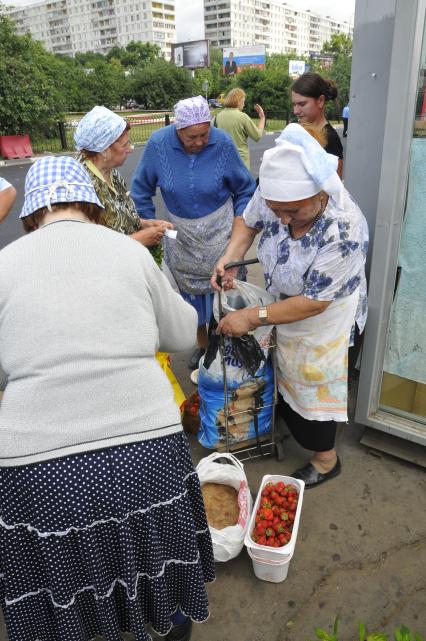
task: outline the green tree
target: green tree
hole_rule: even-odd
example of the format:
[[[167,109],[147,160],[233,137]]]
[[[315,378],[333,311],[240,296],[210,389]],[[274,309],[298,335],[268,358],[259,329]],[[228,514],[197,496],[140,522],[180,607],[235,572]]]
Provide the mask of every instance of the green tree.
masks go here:
[[[89,51],[87,52],[79,52],[75,54],[74,61],[79,65],[83,67],[91,67],[97,63],[104,62],[105,58],[103,54],[96,52]]]
[[[236,78],[237,86],[241,87],[246,92],[246,103],[245,110],[251,117],[256,116],[253,106],[257,103],[261,104],[268,115],[275,114],[279,115],[286,114],[289,108],[289,89],[291,80],[288,74],[288,65],[283,64],[283,61],[275,59],[272,64],[267,64],[264,70],[256,68],[249,68],[242,71]]]
[[[114,60],[118,60],[124,68],[141,66],[149,62],[152,62],[161,57],[161,48],[156,44],[148,42],[132,41],[124,48],[118,47],[113,47],[106,55],[106,59],[110,62]]]
[[[292,80],[288,73],[288,68],[273,68],[265,69],[262,80],[258,83],[257,90],[258,100],[264,109],[266,113],[270,117],[275,114],[280,117],[283,115],[287,115],[290,109],[290,87]]]
[[[203,87],[203,83],[207,80],[208,84],[207,97],[216,96],[219,92],[219,88],[218,75],[214,74],[212,68],[204,68],[202,69],[197,69],[194,76],[192,86],[192,90],[194,95],[201,95],[205,96],[205,91]]]
[[[352,39],[348,35],[341,33],[336,33],[331,36],[330,40],[325,42],[323,45],[321,53],[328,54],[328,53],[336,55],[344,55],[347,57],[352,55]]]
[[[92,90],[88,83],[87,76],[83,67],[76,63],[74,59],[64,55],[56,55],[52,61],[53,66],[51,71],[55,74],[57,86],[61,93],[64,105],[64,111],[71,112],[86,111],[92,104]]]
[[[90,109],[96,105],[102,105],[111,108],[121,105],[126,92],[126,84],[124,72],[114,64],[110,64],[104,59],[95,63],[89,67],[84,67],[85,77],[81,89],[84,96],[85,102],[81,101],[80,110],[85,110]],[[87,97],[89,101],[87,104]]]
[[[145,109],[169,109],[180,99],[193,95],[192,83],[192,79],[187,69],[177,67],[173,64],[165,61],[162,59],[158,59],[139,68],[134,69],[131,76],[129,76],[129,90],[133,98]]]
[[[60,117],[66,106],[54,71],[56,67],[56,57],[52,54],[46,52],[42,44],[33,40],[30,35],[20,36],[16,34],[13,22],[4,13],[0,15],[0,134],[21,134],[26,133],[39,134],[53,131],[56,127],[56,122]]]
[[[333,34],[330,40],[324,43],[321,53],[333,55],[333,62],[331,68],[327,74],[336,83],[338,90],[338,108],[340,112],[349,98],[352,60],[352,41],[350,37],[344,34]]]

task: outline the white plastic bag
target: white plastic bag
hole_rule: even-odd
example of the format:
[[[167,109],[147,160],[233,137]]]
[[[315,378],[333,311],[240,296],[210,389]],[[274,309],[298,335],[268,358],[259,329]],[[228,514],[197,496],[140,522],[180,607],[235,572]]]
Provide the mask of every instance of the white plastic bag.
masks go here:
[[[208,483],[217,483],[230,486],[238,491],[239,516],[237,524],[219,530],[209,526],[212,539],[214,556],[216,561],[225,562],[237,556],[242,550],[252,508],[252,500],[243,465],[233,454],[216,452],[202,459],[201,459],[196,468],[201,484]],[[217,459],[227,459],[230,463],[220,464]]]
[[[270,304],[276,301],[276,297],[263,289],[250,283],[234,279],[234,288],[227,290],[222,290],[221,294],[222,298],[222,308],[224,313],[257,306],[262,307]],[[271,334],[273,329],[273,325],[266,325],[255,329],[252,333],[261,347],[265,351],[269,347]],[[216,321],[219,322],[219,292],[215,293],[213,311]]]

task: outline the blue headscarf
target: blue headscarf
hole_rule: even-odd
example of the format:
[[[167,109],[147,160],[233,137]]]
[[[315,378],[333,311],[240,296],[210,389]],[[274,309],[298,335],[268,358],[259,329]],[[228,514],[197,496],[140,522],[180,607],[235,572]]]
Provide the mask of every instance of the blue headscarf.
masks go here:
[[[79,123],[75,132],[74,137],[76,148],[79,151],[83,149],[94,152],[101,152],[105,150],[119,138],[126,128],[126,121],[120,116],[103,106],[95,106],[92,110],[85,115]]]

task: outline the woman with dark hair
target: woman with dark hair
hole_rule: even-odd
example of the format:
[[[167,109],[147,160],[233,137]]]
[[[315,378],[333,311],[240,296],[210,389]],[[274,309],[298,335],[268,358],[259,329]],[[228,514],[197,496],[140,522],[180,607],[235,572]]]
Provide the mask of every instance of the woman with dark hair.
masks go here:
[[[324,78],[317,73],[311,72],[307,72],[299,77],[293,84],[291,88],[291,95],[294,115],[298,118],[299,123],[303,125],[308,123],[319,129],[323,130],[327,140],[325,147],[325,151],[338,157],[339,158],[337,173],[341,178],[343,174],[343,147],[339,137],[336,131],[328,121],[325,115],[325,107],[327,102],[331,101],[335,102],[338,95],[337,87],[332,80]]]
[[[158,349],[175,352],[188,350],[196,343],[197,313],[173,289],[144,246],[100,224],[105,212],[83,165],[71,157],[48,157],[38,160],[26,174],[24,206],[20,216],[28,234],[0,251],[0,390],[5,390],[0,409],[0,600],[10,641],[85,641],[100,636],[107,641],[119,641],[121,631],[130,632],[134,641],[150,641],[148,624],[168,641],[188,641],[193,621],[203,621],[209,616],[205,583],[214,579],[214,562],[201,491],[170,383],[154,356]]]
[[[149,248],[157,263],[161,265],[162,249],[160,242],[166,229],[174,226],[166,221],[156,219],[148,220],[141,219],[138,214],[125,182],[117,169],[123,165],[132,149],[129,138],[130,125],[122,117],[103,106],[95,106],[91,111],[87,113],[79,123],[74,135],[76,147],[79,152],[78,160],[83,163],[88,171],[97,194],[105,209],[105,224],[112,229],[131,236]]]

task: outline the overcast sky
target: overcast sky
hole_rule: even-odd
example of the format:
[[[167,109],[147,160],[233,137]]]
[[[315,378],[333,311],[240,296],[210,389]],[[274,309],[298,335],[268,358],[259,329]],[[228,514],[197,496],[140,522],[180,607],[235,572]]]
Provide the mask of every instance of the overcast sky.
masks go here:
[[[203,10],[204,4],[203,0],[175,0],[176,12],[177,36],[177,40],[181,42],[188,40],[199,39],[204,37],[203,17]],[[355,0],[287,0],[287,4],[294,8],[298,8],[302,10],[311,9],[311,11],[334,18],[353,22],[353,16],[355,9]]]

